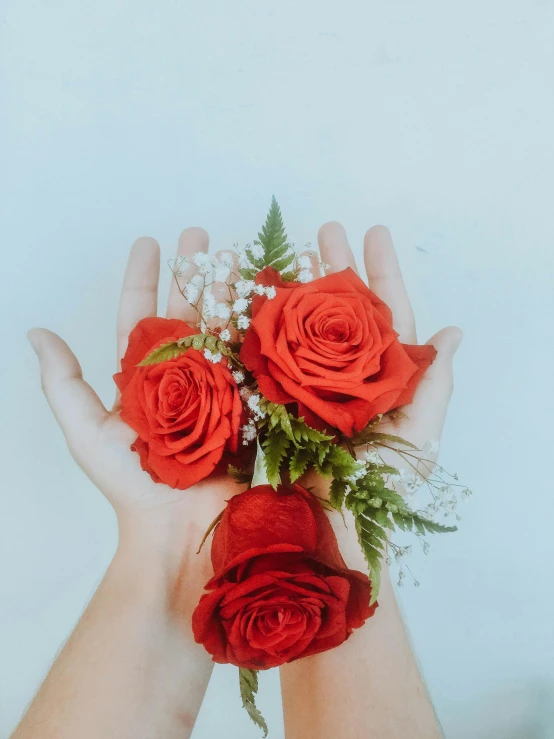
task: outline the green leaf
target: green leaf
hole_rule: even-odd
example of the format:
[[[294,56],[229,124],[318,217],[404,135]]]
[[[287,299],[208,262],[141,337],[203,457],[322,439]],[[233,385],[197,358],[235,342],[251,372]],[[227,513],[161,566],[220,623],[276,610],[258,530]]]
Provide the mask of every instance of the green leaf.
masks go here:
[[[152,365],[171,360],[183,353],[187,351],[188,347],[184,345],[180,346],[178,342],[175,341],[162,345],[154,350],[141,361],[137,366],[145,366]]]
[[[420,452],[419,448],[410,442],[400,437],[394,435],[373,431],[370,426],[358,434],[352,437],[351,441],[354,446],[366,444],[395,443]]]
[[[357,515],[355,519],[355,525],[360,545],[363,553],[368,565],[369,575],[372,585],[370,604],[371,605],[376,601],[380,589],[381,577],[381,564],[385,551],[387,539],[387,534],[374,520],[363,515]]]
[[[240,692],[243,706],[254,723],[263,730],[265,739],[268,733],[268,728],[264,718],[255,703],[255,696],[258,690],[258,672],[245,668],[239,668],[239,678]]]
[[[267,476],[271,485],[276,489],[280,480],[280,469],[291,443],[289,439],[281,429],[268,430],[265,440],[261,443],[265,454],[265,461]]]
[[[230,464],[229,463],[227,470],[229,475],[235,482],[240,483],[250,483],[252,479],[252,473],[245,470],[240,469]]]
[[[253,243],[263,246],[264,251],[264,255],[262,259],[258,260],[251,259],[258,270],[260,270],[267,266],[273,266],[277,271],[282,272],[288,268],[294,261],[294,257],[293,253],[286,255],[290,248],[285,231],[280,208],[275,197],[273,195],[269,212],[264,225],[261,231],[258,235],[258,240]]]
[[[414,520],[418,520],[428,533],[452,533],[458,531],[457,526],[446,526],[439,524],[424,517],[414,515]]]
[[[335,478],[332,482],[330,488],[330,494],[329,501],[333,508],[340,511],[343,505],[346,493],[347,483],[341,480]]]
[[[291,482],[294,482],[300,478],[305,472],[310,460],[310,451],[306,449],[297,448],[294,452],[291,457],[289,466]]]

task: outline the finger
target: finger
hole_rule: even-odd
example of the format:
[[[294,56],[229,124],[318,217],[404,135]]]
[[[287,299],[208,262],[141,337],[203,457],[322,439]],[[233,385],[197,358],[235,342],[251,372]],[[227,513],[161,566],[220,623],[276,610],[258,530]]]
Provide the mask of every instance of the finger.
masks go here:
[[[43,391],[70,448],[75,449],[78,445],[92,442],[95,438],[99,427],[110,415],[92,388],[83,380],[81,368],[78,361],[66,343],[56,334],[45,329],[36,328],[29,331],[28,338],[39,359]]]
[[[146,317],[157,315],[158,288],[160,265],[160,251],[158,243],[153,239],[145,237],[137,240],[131,249],[123,282],[117,321],[117,351],[118,371],[121,366],[121,359],[124,355],[127,348],[129,334],[139,321]]]
[[[321,264],[319,255],[315,250],[311,249],[305,251],[299,255],[298,261],[298,265],[300,269],[300,273],[305,272],[310,274],[312,279],[316,279],[322,276]]]
[[[390,232],[385,226],[377,225],[367,231],[364,241],[364,260],[367,273],[369,286],[374,293],[390,307],[393,317],[393,325],[403,343],[416,344],[417,340],[414,316],[402,276]]]
[[[448,327],[441,330],[430,339],[426,344],[434,346],[437,351],[437,356],[424,375],[419,384],[411,404],[402,410],[407,416],[408,429],[414,429],[417,439],[412,435],[406,436],[421,448],[428,441],[439,441],[453,389],[453,359],[463,337],[462,331],[456,327]]]
[[[217,265],[214,271],[214,281],[212,285],[211,290],[217,305],[222,307],[225,306],[230,310],[236,297],[235,291],[230,287],[230,283],[238,280],[238,261],[236,256],[233,252],[225,250],[217,252],[216,257]],[[211,330],[228,328],[234,340],[237,336],[237,330],[229,323],[229,318],[224,315],[219,315],[209,320],[208,324]]]
[[[183,265],[181,276],[173,278],[170,288],[166,316],[170,318],[177,318],[195,326],[197,322],[198,315],[195,309],[190,305],[181,292],[185,285],[192,278],[197,270],[191,260],[194,254],[200,252],[207,253],[209,245],[209,235],[204,229],[197,227],[192,227],[184,230],[180,236],[177,253],[177,258],[185,258],[190,261]]]
[[[343,270],[350,267],[358,274],[358,271],[353,254],[348,242],[345,230],[341,224],[336,222],[330,222],[325,224],[319,229],[318,236],[318,240],[322,261],[331,266],[326,272],[331,273]]]

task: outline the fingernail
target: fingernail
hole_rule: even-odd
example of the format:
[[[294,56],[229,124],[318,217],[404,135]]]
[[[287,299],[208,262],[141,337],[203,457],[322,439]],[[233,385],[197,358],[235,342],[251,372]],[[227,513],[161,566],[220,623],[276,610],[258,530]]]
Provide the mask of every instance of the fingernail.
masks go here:
[[[38,356],[40,352],[40,338],[39,333],[31,329],[27,334],[28,341],[33,349]]]

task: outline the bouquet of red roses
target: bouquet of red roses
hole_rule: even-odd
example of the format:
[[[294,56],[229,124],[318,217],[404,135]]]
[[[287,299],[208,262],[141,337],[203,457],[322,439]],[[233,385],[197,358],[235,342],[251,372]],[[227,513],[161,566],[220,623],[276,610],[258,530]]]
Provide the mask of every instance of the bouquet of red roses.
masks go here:
[[[202,253],[174,261],[173,274],[183,296],[197,311],[195,328],[179,320],[146,317],[132,330],[121,370],[114,378],[121,392],[121,418],[138,433],[133,446],[145,470],[157,481],[182,490],[222,470],[250,487],[230,500],[204,537],[213,533],[211,554],[214,572],[192,618],[195,637],[218,663],[231,663],[239,667],[241,696],[252,720],[268,731],[255,703],[257,672],[339,646],[376,611],[382,558],[401,558],[408,548],[395,545],[389,537],[396,528],[416,533],[425,548],[424,534],[456,530],[436,522],[437,512],[454,513],[455,483],[444,480],[445,471],[424,457],[436,453],[436,441],[422,449],[382,430],[384,420],[393,423],[403,413],[397,409],[411,402],[419,381],[436,356],[434,347],[400,343],[388,308],[351,269],[314,279],[310,257],[299,257],[287,241],[279,207],[274,198],[265,225],[253,244],[215,258]],[[347,510],[352,515],[369,574],[349,569],[342,558],[327,512]],[[329,481],[329,495],[323,500],[299,483],[308,472]],[[413,494],[425,481],[434,499],[424,510],[414,504]],[[390,450],[408,462],[410,475],[390,464]]]

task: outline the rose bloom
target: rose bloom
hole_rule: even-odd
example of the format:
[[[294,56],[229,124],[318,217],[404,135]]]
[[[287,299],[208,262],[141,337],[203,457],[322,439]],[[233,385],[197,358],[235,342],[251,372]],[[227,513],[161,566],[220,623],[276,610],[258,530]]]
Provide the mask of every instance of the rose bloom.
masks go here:
[[[131,332],[121,371],[113,377],[121,393],[121,418],[138,433],[138,437],[131,448],[139,454],[142,468],[149,473],[155,482],[162,482],[173,488],[185,489],[210,475],[226,452],[236,452],[243,409],[237,386],[225,361],[215,364],[207,360],[202,353],[191,348],[173,359],[154,365],[138,367],[139,363],[158,346],[198,332],[179,319],[145,318]]]
[[[215,661],[252,669],[266,669],[333,648],[341,644],[374,613],[377,603],[370,606],[371,584],[366,574],[348,569],[340,553],[332,527],[318,500],[300,485],[275,490],[264,484],[236,496],[229,502],[215,531],[211,553],[214,575],[194,612],[192,622],[195,640],[203,645]]]
[[[336,428],[349,437],[362,430],[378,415],[411,402],[420,379],[436,356],[434,347],[402,344],[392,326],[392,314],[387,305],[376,296],[350,268],[306,284],[284,283],[275,269],[267,268],[257,276],[257,283],[276,286],[276,297],[271,300],[259,296],[253,302],[253,318],[241,350],[241,360],[254,375],[264,396],[275,403],[297,405],[299,416],[304,417],[307,424],[320,429]]]

